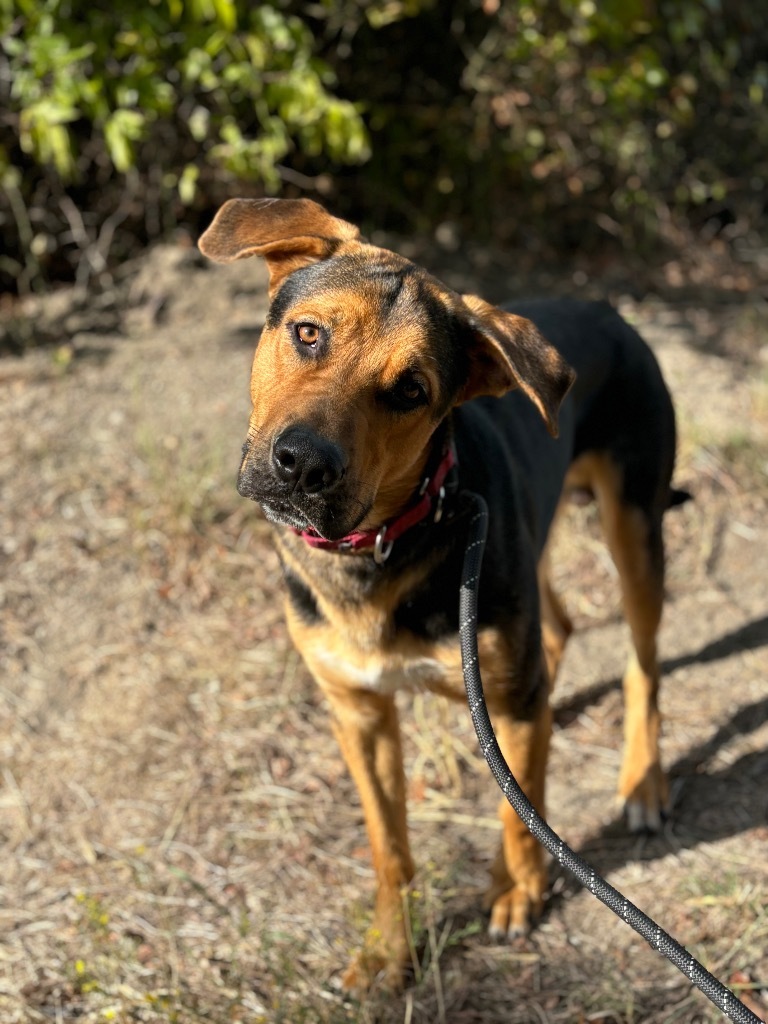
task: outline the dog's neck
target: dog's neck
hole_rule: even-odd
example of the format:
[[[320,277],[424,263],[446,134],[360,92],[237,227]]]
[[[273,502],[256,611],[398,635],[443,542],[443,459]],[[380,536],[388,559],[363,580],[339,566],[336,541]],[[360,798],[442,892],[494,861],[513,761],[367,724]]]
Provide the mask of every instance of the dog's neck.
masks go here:
[[[413,460],[412,464],[393,479],[384,479],[379,486],[374,504],[369,514],[361,525],[360,529],[376,529],[400,516],[409,509],[426,490],[430,480],[434,478],[442,461],[452,444],[452,424],[449,417],[442,419],[434,431],[420,457]]]

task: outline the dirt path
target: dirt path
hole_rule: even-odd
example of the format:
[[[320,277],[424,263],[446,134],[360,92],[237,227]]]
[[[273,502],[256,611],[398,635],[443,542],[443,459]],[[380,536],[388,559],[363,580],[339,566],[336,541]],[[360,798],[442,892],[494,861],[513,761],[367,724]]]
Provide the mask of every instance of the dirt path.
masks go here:
[[[69,332],[94,323],[61,300],[37,313],[62,345],[0,362],[0,508],[0,637],[0,1019],[6,1024],[49,1021],[302,1022],[685,1022],[720,1021],[720,1015],[637,937],[556,870],[546,919],[530,940],[510,949],[488,945],[477,909],[497,832],[495,787],[477,753],[467,713],[421,697],[404,700],[414,842],[419,863],[416,980],[403,997],[391,1001],[374,992],[363,1006],[344,1003],[331,983],[366,925],[372,882],[357,801],[331,738],[325,710],[287,641],[280,615],[277,565],[257,510],[236,495],[233,481],[248,411],[247,378],[252,346],[265,309],[264,276],[256,263],[203,271],[190,251],[159,249],[130,283],[121,334]],[[680,302],[624,299],[613,283],[612,296],[656,348],[676,398],[681,428],[679,480],[697,499],[669,516],[669,604],[663,630],[665,757],[672,776],[675,816],[658,838],[629,838],[620,826],[613,798],[619,763],[621,675],[625,641],[613,577],[590,510],[573,511],[560,540],[559,583],[581,631],[570,645],[558,689],[549,804],[550,822],[615,884],[748,999],[768,1001],[768,329],[758,304],[708,304],[709,294]],[[492,298],[499,279],[488,272],[473,283]]]

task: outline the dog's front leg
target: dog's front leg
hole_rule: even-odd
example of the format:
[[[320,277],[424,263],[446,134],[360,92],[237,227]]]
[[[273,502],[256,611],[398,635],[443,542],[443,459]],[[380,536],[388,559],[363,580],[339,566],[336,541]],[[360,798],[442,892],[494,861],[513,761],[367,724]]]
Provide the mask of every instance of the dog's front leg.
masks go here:
[[[407,911],[406,890],[414,874],[407,833],[405,781],[398,717],[394,698],[365,691],[325,685],[319,681],[332,706],[335,733],[361,799],[377,881],[377,891],[374,918],[363,947],[346,972],[342,982],[345,989],[363,991],[380,978],[389,988],[402,986],[403,970],[410,956],[404,915]]]

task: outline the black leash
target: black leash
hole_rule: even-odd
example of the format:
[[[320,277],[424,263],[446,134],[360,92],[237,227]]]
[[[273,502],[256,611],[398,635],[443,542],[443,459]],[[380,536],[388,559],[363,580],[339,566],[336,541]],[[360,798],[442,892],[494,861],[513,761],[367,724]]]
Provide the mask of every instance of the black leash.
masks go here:
[[[514,778],[501,752],[493,730],[484,697],[478,662],[477,633],[477,598],[479,577],[488,524],[488,509],[483,497],[464,491],[463,496],[473,504],[475,510],[469,525],[469,536],[464,559],[460,594],[459,631],[464,679],[472,720],[486,761],[508,801],[536,839],[591,892],[636,931],[654,948],[663,954],[735,1024],[762,1024],[761,1020],[707,970],[680,944],[601,877],[555,833],[533,807]]]

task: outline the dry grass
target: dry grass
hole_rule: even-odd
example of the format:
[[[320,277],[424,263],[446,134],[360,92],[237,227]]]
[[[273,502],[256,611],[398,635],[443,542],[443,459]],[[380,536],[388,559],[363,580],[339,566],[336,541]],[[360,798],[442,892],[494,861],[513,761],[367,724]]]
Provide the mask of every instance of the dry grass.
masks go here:
[[[498,836],[495,793],[464,710],[418,696],[402,699],[414,850],[420,865],[413,908],[413,980],[400,998],[374,991],[362,1005],[344,1001],[332,983],[367,925],[373,883],[357,800],[331,738],[324,707],[286,638],[280,611],[278,570],[263,521],[234,493],[233,478],[247,414],[246,379],[254,328],[264,310],[263,278],[254,264],[204,274],[187,255],[160,251],[133,288],[129,340],[81,334],[55,358],[47,351],[1,365],[0,470],[3,511],[0,682],[0,834],[4,868],[0,882],[0,1019],[8,1024],[58,1021],[442,1024],[614,1022],[621,1024],[690,1024],[721,1017],[643,942],[556,869],[545,920],[529,940],[505,949],[487,944],[478,905]],[[653,341],[675,390],[683,430],[680,479],[696,491],[697,501],[669,515],[670,603],[663,633],[665,753],[672,775],[676,815],[659,838],[627,837],[617,819],[613,796],[618,772],[624,635],[613,576],[590,510],[574,510],[560,534],[558,580],[581,631],[569,649],[558,690],[549,802],[551,823],[620,888],[747,998],[763,1000],[768,982],[768,902],[766,896],[768,677],[766,478],[768,403],[758,356],[765,330],[750,314],[624,303]],[[753,333],[750,350],[725,359],[707,340],[744,342],[745,323]],[[145,311],[163,308],[160,326]]]

